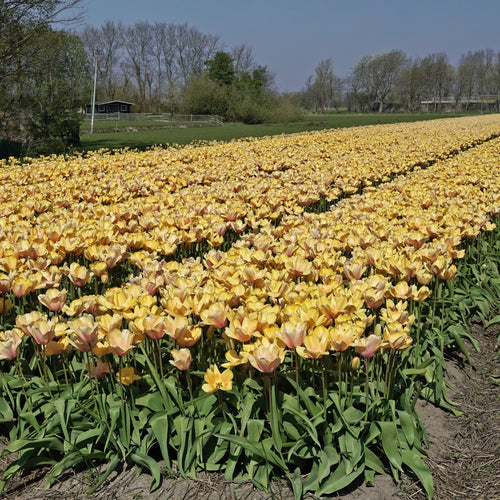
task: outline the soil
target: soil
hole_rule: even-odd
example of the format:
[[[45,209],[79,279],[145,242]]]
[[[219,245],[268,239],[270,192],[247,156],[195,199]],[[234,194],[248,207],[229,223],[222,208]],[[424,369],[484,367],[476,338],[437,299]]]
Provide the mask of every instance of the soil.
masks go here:
[[[500,333],[500,324],[486,330],[476,323],[473,327],[473,335],[480,345],[479,353],[468,345],[471,358],[471,367],[458,357],[449,356],[446,371],[450,398],[457,404],[456,409],[463,413],[458,417],[430,404],[419,402],[418,411],[424,422],[429,441],[428,457],[426,462],[434,476],[435,500],[500,500],[500,399],[499,395],[500,367],[497,339]],[[137,475],[135,468],[125,468],[114,472],[95,494],[86,495],[96,475],[89,471],[74,471],[64,476],[49,490],[44,489],[44,478],[50,470],[42,469],[14,477],[8,482],[6,494],[3,498],[17,500],[80,499],[103,500],[157,500],[161,499],[178,500],[272,500],[293,500],[293,494],[285,483],[275,483],[269,493],[256,490],[251,483],[235,484],[226,481],[222,475],[200,474],[196,481],[177,478],[165,478],[157,490],[150,492],[151,478],[146,474]],[[334,497],[346,500],[425,500],[425,495],[415,478],[406,475],[398,486],[387,476],[377,476],[374,486],[359,485]],[[4,468],[9,457],[0,458],[0,474]]]

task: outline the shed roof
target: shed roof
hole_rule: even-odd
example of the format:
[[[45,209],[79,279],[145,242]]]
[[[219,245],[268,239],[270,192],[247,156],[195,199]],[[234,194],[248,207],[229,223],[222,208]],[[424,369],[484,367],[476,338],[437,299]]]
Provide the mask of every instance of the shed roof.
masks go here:
[[[111,100],[109,101],[105,101],[96,103],[96,105],[103,105],[115,103],[126,104],[131,105],[135,105],[135,103],[119,100]]]

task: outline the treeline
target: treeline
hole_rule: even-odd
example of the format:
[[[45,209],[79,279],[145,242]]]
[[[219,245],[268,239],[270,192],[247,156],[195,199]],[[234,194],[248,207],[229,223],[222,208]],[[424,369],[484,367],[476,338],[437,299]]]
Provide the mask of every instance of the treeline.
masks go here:
[[[304,108],[317,111],[328,110],[341,107],[358,111],[383,111],[387,110],[426,111],[442,111],[449,108],[458,111],[500,111],[500,52],[495,52],[492,48],[462,54],[457,65],[453,67],[445,53],[434,53],[424,57],[408,58],[403,51],[395,50],[381,54],[364,56],[357,63],[348,77],[343,79],[335,76],[332,59],[323,60],[316,68],[314,75],[310,76],[303,91],[296,95],[296,102]]]
[[[490,49],[463,54],[454,67],[443,52],[420,58],[409,58],[400,50],[361,57],[347,78],[337,77],[332,58],[321,61],[300,91],[285,95],[277,91],[272,70],[257,62],[248,44],[228,48],[217,35],[203,33],[194,26],[161,22],[138,22],[128,26],[116,21],[106,21],[99,27],[70,24],[72,20],[81,20],[76,9],[82,5],[82,0],[0,0],[0,157],[5,138],[21,142],[25,150],[34,153],[56,153],[78,144],[82,112],[92,100],[94,81],[97,85],[97,101],[122,100],[134,103],[133,112],[165,112],[221,115],[227,120],[252,123],[293,121],[301,117],[304,111],[325,111],[343,109],[358,111],[419,110],[442,111],[446,108],[467,111],[499,111],[500,77],[500,53]]]
[[[129,26],[108,20],[100,27],[87,26],[78,33],[90,59],[97,63],[97,100],[124,100],[134,103],[134,112],[164,112],[210,114],[218,114],[226,119],[251,123],[294,119],[297,112],[287,103],[287,98],[279,95],[274,89],[274,77],[267,67],[257,64],[250,46],[244,44],[227,49],[218,36],[201,32],[195,27],[184,24],[175,24],[163,22],[138,22]]]

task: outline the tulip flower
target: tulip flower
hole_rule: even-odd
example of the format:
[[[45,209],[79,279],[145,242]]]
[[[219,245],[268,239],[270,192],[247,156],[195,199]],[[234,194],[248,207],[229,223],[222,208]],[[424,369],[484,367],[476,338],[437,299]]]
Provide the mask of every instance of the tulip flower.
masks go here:
[[[65,303],[67,295],[67,289],[60,290],[56,288],[49,288],[45,294],[40,294],[37,299],[51,311],[56,312],[61,311]]]
[[[141,378],[141,377],[135,374],[134,368],[132,367],[123,367],[116,375],[120,383],[121,383],[126,386],[131,385],[134,381],[142,379]]]
[[[228,391],[232,389],[233,372],[229,369],[223,370],[225,371],[221,373],[216,365],[211,365],[208,369],[204,376],[204,379],[206,383],[202,385],[202,390],[208,393],[212,393],[218,390]]]
[[[294,349],[299,346],[301,346],[304,342],[305,337],[307,333],[307,327],[306,323],[302,322],[287,321],[282,324],[279,330],[276,330],[276,336],[282,340],[290,349]]]
[[[80,352],[89,352],[97,344],[98,338],[98,332],[99,324],[95,323],[92,315],[85,315],[71,321],[69,325],[73,332],[71,338],[71,344],[77,348]]]
[[[86,364],[86,367],[88,372],[87,376],[90,378],[102,378],[113,371],[108,363],[98,359],[95,365],[90,363]],[[125,385],[130,385],[123,381],[129,379],[130,375],[129,371],[123,371],[128,369],[123,368],[121,374],[119,378],[121,382]],[[134,378],[135,381],[141,378]]]
[[[367,337],[362,337],[356,340],[353,344],[357,353],[363,357],[372,357],[381,346],[382,344],[382,338],[378,335],[372,334]]]
[[[129,352],[133,348],[134,334],[127,329],[112,329],[107,335],[107,340],[110,348],[113,353],[119,356],[123,356]]]
[[[72,262],[68,270],[68,277],[74,285],[78,287],[82,287],[86,285],[91,276],[91,274],[87,268],[75,262]]]
[[[169,362],[178,369],[181,370],[188,370],[191,364],[191,353],[189,349],[186,348],[182,348],[178,350],[177,349],[173,349],[170,351],[173,358],[174,359]]]
[[[36,321],[32,324],[25,327],[29,335],[35,340],[37,344],[46,345],[54,338],[55,334],[55,322],[52,320],[46,320],[42,319]]]
[[[268,338],[263,338],[254,348],[249,355],[248,359],[252,365],[258,370],[265,373],[270,373],[274,371],[284,359],[284,350],[278,346],[278,344],[269,342]]]
[[[8,361],[13,359],[17,356],[18,348],[22,341],[23,333],[18,329],[14,329],[12,330],[8,330],[4,332],[0,332],[0,360],[6,360]]]
[[[10,300],[6,298],[0,298],[0,314],[7,314],[14,306]]]

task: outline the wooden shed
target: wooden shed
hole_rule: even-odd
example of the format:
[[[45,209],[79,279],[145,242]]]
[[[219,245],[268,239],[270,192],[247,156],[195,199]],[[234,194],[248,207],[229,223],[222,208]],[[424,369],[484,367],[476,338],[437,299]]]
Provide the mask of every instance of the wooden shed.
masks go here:
[[[97,114],[123,113],[130,113],[131,107],[135,103],[125,102],[127,101],[111,100],[113,101],[108,101],[96,103],[94,112]],[[86,114],[92,114],[92,108],[91,104],[86,104]]]

